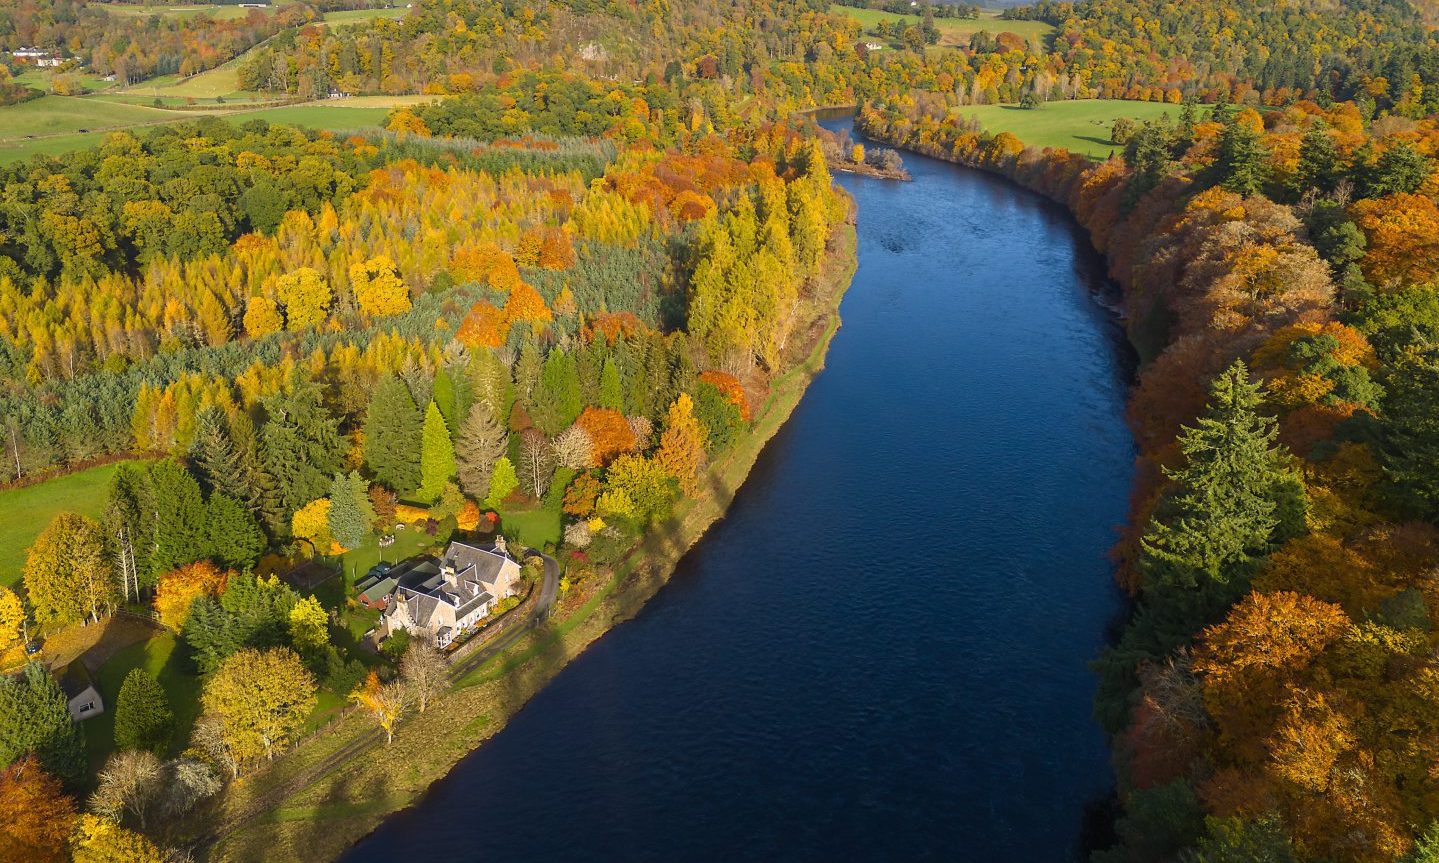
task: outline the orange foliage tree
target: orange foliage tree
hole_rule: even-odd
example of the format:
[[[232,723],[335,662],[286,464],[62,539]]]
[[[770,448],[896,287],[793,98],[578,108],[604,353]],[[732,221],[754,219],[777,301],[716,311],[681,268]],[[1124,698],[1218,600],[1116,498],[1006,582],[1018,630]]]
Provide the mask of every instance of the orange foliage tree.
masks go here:
[[[68,842],[76,821],[76,809],[73,801],[64,794],[60,781],[46,773],[34,759],[27,756],[10,765],[0,773],[0,860],[34,863],[62,863],[69,860]]]
[[[158,580],[153,605],[162,624],[175,629],[181,628],[193,602],[202,595],[216,596],[222,592],[231,573],[224,571],[209,561],[198,561],[162,574]]]
[[[616,410],[591,406],[583,411],[576,422],[590,437],[592,445],[593,462],[603,467],[618,455],[633,451],[636,442],[633,431],[623,414]]]

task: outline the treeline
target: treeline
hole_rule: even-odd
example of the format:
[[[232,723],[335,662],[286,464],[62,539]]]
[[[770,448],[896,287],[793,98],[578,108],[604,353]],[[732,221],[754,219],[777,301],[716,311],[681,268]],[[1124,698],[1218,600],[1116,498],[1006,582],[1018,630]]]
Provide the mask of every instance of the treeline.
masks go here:
[[[994,135],[902,105],[866,106],[861,123],[871,135],[1002,173],[1069,205],[1125,290],[1129,334],[1145,360],[1129,410],[1141,454],[1130,528],[1119,547],[1121,584],[1136,597],[1136,610],[1118,643],[1100,659],[1096,716],[1113,735],[1124,811],[1117,824],[1119,843],[1095,860],[1425,860],[1439,844],[1439,797],[1434,774],[1439,669],[1430,648],[1439,614],[1432,569],[1439,550],[1439,463],[1432,423],[1439,387],[1431,243],[1434,216],[1436,123],[1392,115],[1369,124],[1362,105],[1299,102],[1280,112],[1179,106],[1174,119],[1129,129],[1124,154],[1097,165],[1061,151],[1030,151],[1010,134]]]
[[[114,75],[121,86],[161,75],[189,76],[218,66],[274,35],[319,17],[314,8],[304,3],[292,3],[265,10],[254,9],[242,18],[222,18],[210,14],[136,15],[113,12],[81,0],[23,0],[0,9],[0,47],[9,52],[24,47],[37,47],[63,58],[74,58],[98,76]]]

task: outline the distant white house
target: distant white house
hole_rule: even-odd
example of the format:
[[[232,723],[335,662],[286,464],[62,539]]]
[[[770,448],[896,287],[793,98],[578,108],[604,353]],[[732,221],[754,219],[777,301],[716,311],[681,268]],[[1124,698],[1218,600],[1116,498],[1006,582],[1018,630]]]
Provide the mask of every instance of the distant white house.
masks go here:
[[[396,586],[382,618],[382,633],[387,636],[402,630],[421,637],[430,638],[437,647],[444,648],[488,616],[498,600],[514,595],[519,581],[520,565],[507,551],[502,538],[493,545],[473,545],[456,541],[451,542],[439,559],[428,557],[414,559],[401,564],[388,574],[395,579]]]
[[[11,56],[20,63],[41,67],[58,67],[64,63],[64,59],[48,51],[32,47],[23,47],[11,52]]]

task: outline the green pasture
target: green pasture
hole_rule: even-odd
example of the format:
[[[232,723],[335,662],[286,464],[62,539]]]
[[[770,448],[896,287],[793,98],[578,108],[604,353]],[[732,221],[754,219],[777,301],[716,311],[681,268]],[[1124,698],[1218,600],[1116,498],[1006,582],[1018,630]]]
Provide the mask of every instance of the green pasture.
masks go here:
[[[27,549],[55,514],[64,511],[70,511],[97,518],[103,509],[110,480],[120,465],[113,463],[53,478],[31,486],[0,490],[0,585],[10,586],[19,581]]]
[[[1124,116],[1139,121],[1157,119],[1166,113],[1177,121],[1180,105],[1120,100],[1074,100],[1050,102],[1032,110],[1006,105],[968,106],[957,110],[962,115],[977,118],[985,130],[996,133],[1008,130],[1028,146],[1063,148],[1101,160],[1119,148],[1110,138],[1114,121]]]
[[[977,19],[935,18],[935,26],[941,32],[941,45],[956,45],[967,44],[971,35],[977,32],[996,34],[1002,32],[1011,32],[1024,38],[1037,47],[1041,46],[1045,38],[1054,28],[1045,22],[1033,21],[1006,20],[999,17],[997,12],[984,11]],[[882,20],[892,25],[896,20],[906,25],[919,24],[922,20],[919,15],[901,15],[878,10],[857,8],[833,4],[830,8],[830,13],[848,16],[857,20],[867,32]]]

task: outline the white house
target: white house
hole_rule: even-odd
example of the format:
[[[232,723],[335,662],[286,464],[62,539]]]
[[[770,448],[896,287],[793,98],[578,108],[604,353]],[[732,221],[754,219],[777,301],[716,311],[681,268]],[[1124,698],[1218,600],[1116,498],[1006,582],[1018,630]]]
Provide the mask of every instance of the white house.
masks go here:
[[[396,581],[396,587],[382,618],[383,633],[387,635],[403,630],[418,636],[432,638],[437,647],[443,648],[491,614],[497,601],[515,594],[519,580],[520,565],[499,539],[495,545],[473,545],[456,541],[451,542],[439,559],[427,557],[408,561],[389,573]]]
[[[64,62],[63,58],[56,56],[48,51],[32,47],[23,47],[10,53],[19,62],[40,67],[58,67]]]
[[[59,683],[67,699],[67,707],[73,722],[78,722],[97,716],[104,712],[103,702],[86,667],[78,659],[71,662],[59,676]]]

